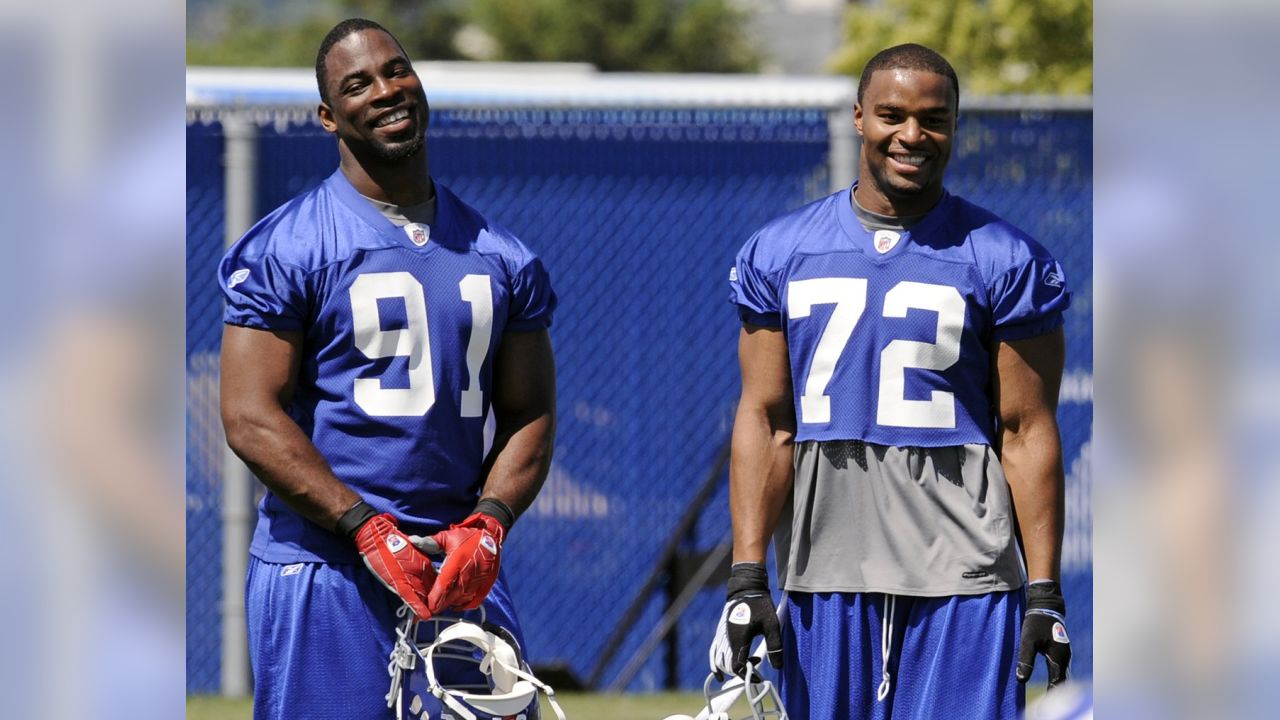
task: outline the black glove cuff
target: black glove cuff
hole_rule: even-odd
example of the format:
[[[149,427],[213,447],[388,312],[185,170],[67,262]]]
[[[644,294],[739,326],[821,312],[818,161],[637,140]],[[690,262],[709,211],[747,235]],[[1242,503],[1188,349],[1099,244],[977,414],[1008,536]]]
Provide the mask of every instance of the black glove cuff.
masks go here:
[[[732,564],[727,586],[727,599],[732,600],[741,595],[751,593],[769,593],[768,576],[765,564],[753,562],[744,562]]]
[[[503,526],[504,530],[509,532],[516,519],[514,512],[510,507],[500,500],[490,497],[480,499],[475,508],[475,512],[479,513],[483,513],[494,518]]]
[[[345,512],[338,520],[335,527],[335,532],[347,538],[353,542],[360,527],[366,522],[376,516],[378,512],[362,499]]]
[[[1027,585],[1027,609],[1051,610],[1065,617],[1066,611],[1065,600],[1061,592],[1059,584],[1054,581],[1043,581]]]

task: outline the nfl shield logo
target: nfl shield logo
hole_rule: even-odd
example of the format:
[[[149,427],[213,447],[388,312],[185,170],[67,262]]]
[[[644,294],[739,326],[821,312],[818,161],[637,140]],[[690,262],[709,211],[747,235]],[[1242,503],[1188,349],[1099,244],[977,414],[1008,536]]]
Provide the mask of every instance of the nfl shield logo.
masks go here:
[[[409,238],[415,245],[420,247],[424,245],[428,242],[430,234],[430,227],[416,223],[411,223],[405,226],[405,231]]]
[[[876,250],[882,254],[886,253],[893,249],[901,238],[901,234],[897,232],[885,230],[878,230],[874,236],[874,245]]]

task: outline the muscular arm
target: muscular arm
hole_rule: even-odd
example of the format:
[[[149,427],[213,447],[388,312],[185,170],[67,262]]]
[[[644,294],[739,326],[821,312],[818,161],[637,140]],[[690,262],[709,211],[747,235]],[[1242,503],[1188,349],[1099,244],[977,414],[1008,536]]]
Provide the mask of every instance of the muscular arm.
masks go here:
[[[493,407],[496,423],[494,445],[489,457],[483,497],[496,498],[509,506],[517,517],[531,505],[546,477],[551,462],[555,429],[555,374],[554,359],[548,333],[544,330],[536,332],[505,332],[495,357]]]
[[[1049,579],[1060,582],[1060,565],[1064,520],[1064,479],[1061,443],[1056,417],[1057,400],[1065,356],[1063,331],[1026,339],[999,343],[996,349],[996,398],[1002,429],[1000,440],[1001,463],[1010,487],[1030,580]]]
[[[270,490],[299,514],[324,528],[333,530],[339,517],[360,500],[359,496],[335,476],[325,460],[301,429],[285,411],[295,386],[303,340],[301,332],[277,332],[229,325],[224,328],[221,358],[221,412],[228,445]]]
[[[764,562],[769,540],[793,483],[793,444],[796,423],[786,340],[781,330],[744,324],[739,341],[739,357],[742,375],[742,392],[733,428],[730,470],[730,502],[733,530],[733,562]]]

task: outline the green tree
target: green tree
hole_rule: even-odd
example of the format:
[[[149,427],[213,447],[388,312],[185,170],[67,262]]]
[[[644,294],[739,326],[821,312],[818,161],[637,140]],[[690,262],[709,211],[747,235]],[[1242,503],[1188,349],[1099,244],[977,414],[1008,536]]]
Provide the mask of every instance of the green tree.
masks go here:
[[[211,39],[190,38],[186,61],[191,65],[290,67],[309,67],[314,64],[316,51],[323,37],[333,25],[348,17],[365,17],[381,23],[395,34],[414,60],[449,60],[462,58],[454,43],[454,37],[464,22],[463,13],[457,2],[449,0],[426,2],[422,0],[347,0],[343,2],[315,3],[303,17],[275,17],[250,0],[234,0],[225,9],[226,16],[221,28]]]
[[[960,74],[962,93],[983,95],[1005,93],[1082,94],[1092,93],[1093,15],[1092,0],[973,0],[969,2],[938,2],[934,0],[884,0],[876,5],[857,4],[850,7],[845,16],[845,42],[829,63],[835,72],[858,76],[868,60],[880,49],[911,41],[931,47],[946,56]]]
[[[495,59],[514,61],[571,61],[591,63],[605,71],[707,72],[745,72],[757,69],[760,60],[746,36],[746,14],[727,0],[522,0],[474,0],[471,11],[474,22],[496,42]]]

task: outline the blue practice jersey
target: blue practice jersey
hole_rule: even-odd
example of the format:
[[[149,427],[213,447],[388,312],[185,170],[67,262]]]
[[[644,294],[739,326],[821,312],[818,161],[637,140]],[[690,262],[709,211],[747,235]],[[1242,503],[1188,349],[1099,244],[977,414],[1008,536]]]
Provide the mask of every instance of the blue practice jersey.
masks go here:
[[[1059,328],[1070,297],[1061,267],[1037,242],[990,212],[950,194],[907,232],[868,231],[858,222],[851,205],[850,188],[771,221],[744,245],[731,272],[732,299],[745,323],[783,329],[788,345],[799,440],[859,440],[889,446],[939,447],[992,442],[995,423],[990,387],[993,343],[1045,334]]]
[[[227,302],[225,323],[268,330],[303,331],[304,347],[297,385],[288,411],[340,478],[375,508],[396,515],[406,532],[428,533],[461,519],[473,509],[483,482],[484,425],[491,398],[494,353],[504,332],[543,330],[549,325],[557,300],[541,261],[508,231],[490,222],[438,183],[436,224],[411,234],[389,221],[337,171],[318,187],[294,199],[264,218],[228,251],[220,266],[220,280]],[[349,541],[302,518],[269,492],[262,502],[251,553],[268,562],[352,562],[358,559]]]

